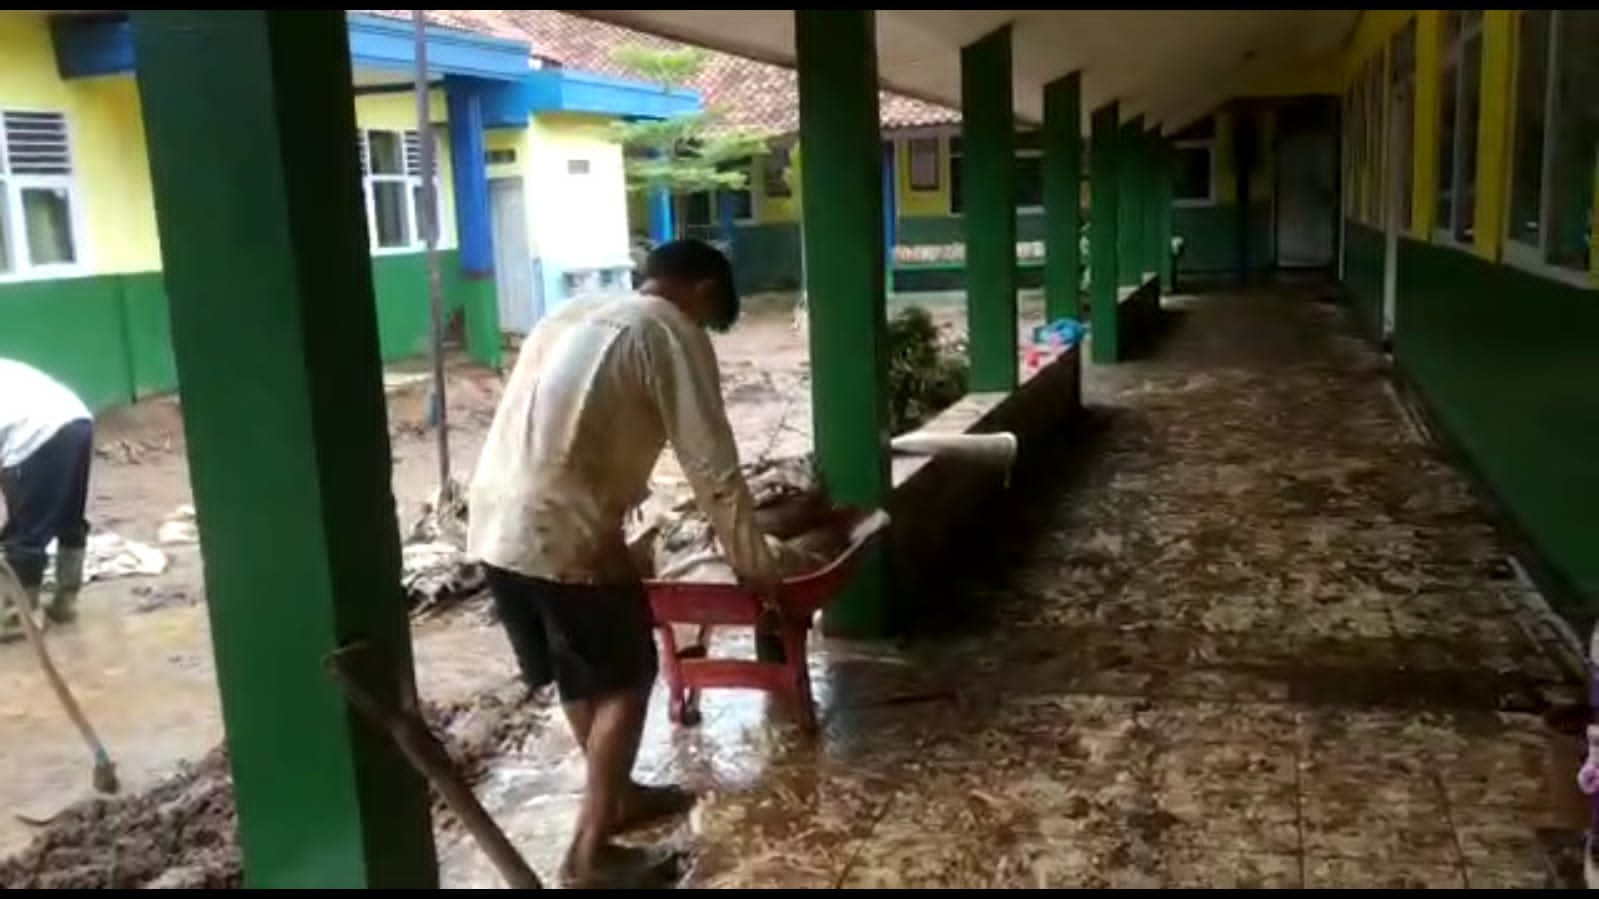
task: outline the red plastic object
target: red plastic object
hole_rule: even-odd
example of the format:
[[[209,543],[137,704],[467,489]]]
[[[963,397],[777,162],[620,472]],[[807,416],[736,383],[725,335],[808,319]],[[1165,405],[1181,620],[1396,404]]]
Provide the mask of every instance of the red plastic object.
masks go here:
[[[649,581],[645,585],[658,631],[663,644],[666,680],[670,692],[669,715],[674,724],[691,727],[699,722],[699,694],[706,688],[747,688],[778,694],[789,700],[807,734],[816,732],[818,725],[807,660],[808,635],[816,612],[825,607],[847,583],[861,557],[862,548],[889,524],[887,514],[878,511],[865,516],[859,510],[840,510],[852,523],[850,546],[828,566],[816,572],[785,581],[779,589],[778,601],[782,615],[779,633],[784,652],[783,662],[714,658],[680,651],[672,631],[672,624],[700,625],[699,642],[703,648],[711,626],[756,626],[762,607],[756,595],[736,585]]]

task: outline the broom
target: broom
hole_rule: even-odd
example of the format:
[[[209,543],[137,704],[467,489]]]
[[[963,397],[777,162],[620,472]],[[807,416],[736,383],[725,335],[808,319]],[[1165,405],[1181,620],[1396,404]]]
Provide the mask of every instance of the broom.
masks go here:
[[[43,637],[33,619],[32,611],[27,602],[27,595],[15,573],[4,560],[0,560],[0,596],[9,595],[19,617],[23,630],[50,685],[67,714],[77,728],[93,757],[92,784],[97,791],[108,794],[117,793],[119,785],[114,766],[104,746],[48,654]]]

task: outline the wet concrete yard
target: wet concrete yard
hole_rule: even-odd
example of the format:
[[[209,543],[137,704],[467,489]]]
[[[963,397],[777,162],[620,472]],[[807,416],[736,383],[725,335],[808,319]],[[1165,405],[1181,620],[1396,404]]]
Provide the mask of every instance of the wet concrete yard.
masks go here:
[[[689,822],[661,836],[690,850],[687,887],[1238,887],[1537,887],[1556,883],[1551,849],[1570,847],[1572,834],[1554,831],[1541,712],[1551,702],[1580,698],[1524,604],[1485,511],[1439,453],[1421,441],[1384,389],[1378,358],[1348,334],[1339,311],[1278,289],[1181,304],[1172,332],[1151,361],[1089,372],[1090,425],[1059,451],[1059,471],[1036,470],[1018,480],[963,575],[927,601],[942,627],[895,648],[825,645],[812,658],[825,720],[822,738],[808,745],[756,694],[711,693],[701,729],[671,733],[658,690],[638,773],[647,780],[679,779],[708,792]],[[566,840],[583,766],[555,719],[480,791],[517,842],[549,873]],[[474,847],[450,836],[440,843],[447,885],[496,884]]]

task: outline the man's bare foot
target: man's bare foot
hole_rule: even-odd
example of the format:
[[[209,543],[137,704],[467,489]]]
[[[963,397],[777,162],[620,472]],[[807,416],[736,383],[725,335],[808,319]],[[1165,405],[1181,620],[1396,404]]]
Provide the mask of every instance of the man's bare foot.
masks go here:
[[[570,853],[558,873],[562,887],[569,889],[659,889],[674,886],[679,876],[680,853],[665,848],[620,846],[615,844],[605,844],[588,865],[580,865]]]
[[[618,810],[615,827],[618,834],[643,827],[662,819],[686,813],[693,807],[698,797],[684,788],[674,785],[654,786],[633,783],[626,792]]]

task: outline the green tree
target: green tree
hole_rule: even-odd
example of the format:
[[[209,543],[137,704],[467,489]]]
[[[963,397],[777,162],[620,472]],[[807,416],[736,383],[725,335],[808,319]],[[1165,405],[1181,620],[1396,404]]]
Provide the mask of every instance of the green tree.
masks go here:
[[[699,111],[662,119],[618,123],[615,127],[626,154],[625,172],[629,191],[665,190],[674,194],[745,189],[749,179],[749,160],[765,152],[765,142],[758,133],[730,124],[719,108],[707,105]],[[687,89],[705,66],[706,53],[698,48],[660,49],[630,43],[616,49],[613,57],[618,64],[666,92]]]

